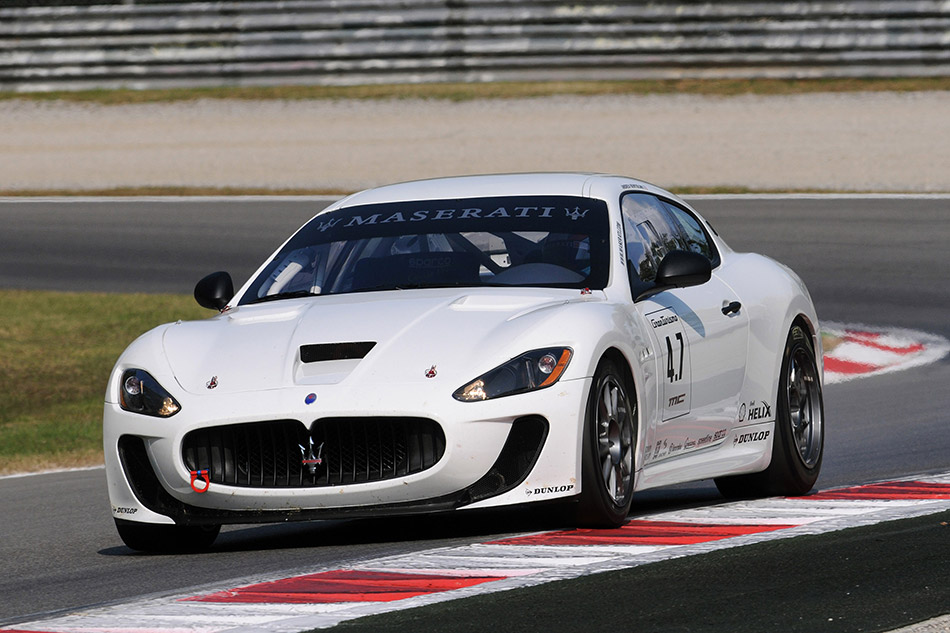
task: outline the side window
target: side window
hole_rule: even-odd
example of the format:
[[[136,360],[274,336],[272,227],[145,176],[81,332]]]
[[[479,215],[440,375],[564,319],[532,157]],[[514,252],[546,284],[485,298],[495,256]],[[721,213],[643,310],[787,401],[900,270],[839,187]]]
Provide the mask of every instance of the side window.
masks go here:
[[[689,247],[682,239],[680,230],[667,209],[665,204],[650,194],[633,193],[625,195],[621,204],[624,221],[628,260],[636,276],[645,288],[649,286],[655,278],[659,263],[668,252],[674,250],[685,250]]]
[[[702,254],[712,261],[716,258],[716,254],[708,236],[696,218],[681,208],[667,202],[663,201],[664,206],[677,225],[684,244],[684,250],[690,251]]]
[[[653,285],[659,263],[667,253],[673,250],[691,251],[705,255],[715,265],[718,259],[718,255],[708,235],[698,220],[684,209],[646,193],[629,193],[623,197],[621,203],[629,268],[632,272],[631,279],[631,290],[635,296]]]

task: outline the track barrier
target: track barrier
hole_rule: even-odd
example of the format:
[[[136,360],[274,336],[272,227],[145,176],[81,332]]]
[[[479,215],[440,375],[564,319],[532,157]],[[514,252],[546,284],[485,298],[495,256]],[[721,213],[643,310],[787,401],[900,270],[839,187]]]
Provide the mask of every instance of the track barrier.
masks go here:
[[[909,77],[950,75],[950,2],[930,0],[799,2],[636,2],[586,3],[557,0],[320,0],[188,2],[26,2],[7,0],[0,5],[0,90],[17,91],[287,84],[349,85],[383,83],[521,81],[599,79]]]

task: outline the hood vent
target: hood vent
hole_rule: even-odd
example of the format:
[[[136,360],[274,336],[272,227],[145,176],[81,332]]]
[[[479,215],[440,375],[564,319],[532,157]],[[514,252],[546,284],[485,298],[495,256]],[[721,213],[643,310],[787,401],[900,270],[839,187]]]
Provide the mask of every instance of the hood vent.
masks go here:
[[[347,343],[335,343],[304,345],[300,347],[300,358],[302,363],[312,363],[326,361],[363,359],[376,344],[376,342],[349,342]]]

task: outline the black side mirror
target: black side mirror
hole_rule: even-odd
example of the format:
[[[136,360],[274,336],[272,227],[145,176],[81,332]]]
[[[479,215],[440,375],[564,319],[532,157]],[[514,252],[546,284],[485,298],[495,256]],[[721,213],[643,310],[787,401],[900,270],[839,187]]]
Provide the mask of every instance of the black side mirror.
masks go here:
[[[677,250],[668,253],[661,261],[658,267],[654,286],[640,293],[636,300],[642,299],[670,288],[680,288],[700,285],[708,281],[711,277],[711,261],[705,256],[699,253]]]
[[[708,281],[711,277],[711,261],[702,254],[686,251],[676,250],[668,253],[659,264],[656,277],[656,284],[668,287],[686,287],[700,285]]]
[[[234,295],[234,291],[232,279],[229,273],[223,271],[219,271],[203,277],[196,285],[194,291],[194,296],[198,304],[203,307],[220,311],[225,308]]]

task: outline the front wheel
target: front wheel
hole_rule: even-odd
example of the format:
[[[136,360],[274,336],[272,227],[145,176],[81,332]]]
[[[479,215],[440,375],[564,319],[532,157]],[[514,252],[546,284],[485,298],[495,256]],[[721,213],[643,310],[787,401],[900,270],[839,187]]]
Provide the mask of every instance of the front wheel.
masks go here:
[[[123,542],[130,548],[139,551],[157,553],[187,553],[196,552],[208,549],[217,537],[220,531],[221,525],[205,526],[188,526],[156,524],[152,524],[115,519],[116,528]]]
[[[633,493],[637,436],[637,415],[635,394],[632,386],[614,362],[605,359],[598,366],[588,400],[583,439],[582,490],[577,511],[576,523],[590,527],[618,527],[625,521],[631,505]]]
[[[721,492],[726,497],[744,497],[778,495],[794,496],[803,495],[810,491],[818,479],[823,455],[824,427],[822,389],[816,358],[810,337],[802,327],[795,325],[790,330],[784,351],[777,400],[777,411],[771,460],[769,467],[763,473],[719,478],[714,481]]]

